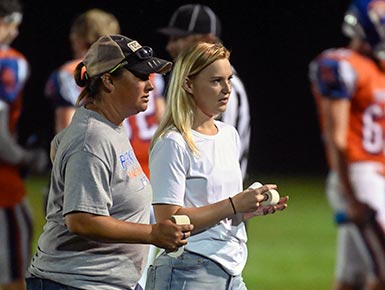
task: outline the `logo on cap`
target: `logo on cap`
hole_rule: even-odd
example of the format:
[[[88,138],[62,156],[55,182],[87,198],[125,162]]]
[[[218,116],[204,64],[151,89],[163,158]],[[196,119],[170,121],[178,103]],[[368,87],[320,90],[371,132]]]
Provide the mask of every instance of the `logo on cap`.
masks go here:
[[[127,46],[132,50],[130,51],[134,52],[141,48],[142,47],[137,41],[133,41],[127,44]]]

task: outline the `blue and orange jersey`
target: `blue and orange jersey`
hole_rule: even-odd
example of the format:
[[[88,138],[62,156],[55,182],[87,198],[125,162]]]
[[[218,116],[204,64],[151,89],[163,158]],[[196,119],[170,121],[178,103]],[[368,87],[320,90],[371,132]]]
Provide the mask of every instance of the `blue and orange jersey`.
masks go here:
[[[0,101],[2,105],[7,107],[9,114],[8,124],[9,132],[12,136],[16,134],[17,125],[22,108],[22,103],[23,91],[26,81],[29,76],[29,64],[23,55],[15,49],[8,47],[0,47]],[[21,201],[25,194],[26,193],[23,181],[19,173],[19,168],[20,167],[8,164],[0,160],[0,206],[3,207],[11,206]]]
[[[349,162],[364,161],[370,161],[385,162],[385,156],[384,152],[385,144],[385,74],[377,63],[370,58],[348,49],[341,48],[326,50],[310,63],[310,76],[313,92],[317,102],[322,97],[338,100],[339,99],[350,99],[349,125],[347,136],[347,157]]]
[[[157,79],[163,77],[160,75],[154,74],[150,76],[150,78],[154,85],[154,90],[150,92],[150,96],[148,106],[146,110],[135,115],[133,115],[124,120],[123,124],[126,130],[129,139],[135,152],[136,157],[141,165],[144,172],[148,178],[150,177],[149,164],[149,150],[151,139],[157,128],[159,123],[158,116],[157,98],[163,98],[163,82],[158,82]]]
[[[45,87],[45,94],[48,99],[52,102],[54,108],[61,107],[65,107],[74,106],[80,93],[82,88],[77,85],[74,79],[74,71],[81,59],[76,59],[67,62],[53,72],[51,74],[49,77]]]

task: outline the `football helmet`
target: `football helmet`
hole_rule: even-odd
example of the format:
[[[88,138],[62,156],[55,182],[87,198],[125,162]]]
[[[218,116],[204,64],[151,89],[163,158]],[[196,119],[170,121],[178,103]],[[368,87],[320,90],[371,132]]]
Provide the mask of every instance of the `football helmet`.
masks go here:
[[[381,59],[385,60],[385,0],[354,0],[349,7],[345,14],[342,29],[343,33],[350,38],[359,38],[368,42],[372,49],[375,56]]]

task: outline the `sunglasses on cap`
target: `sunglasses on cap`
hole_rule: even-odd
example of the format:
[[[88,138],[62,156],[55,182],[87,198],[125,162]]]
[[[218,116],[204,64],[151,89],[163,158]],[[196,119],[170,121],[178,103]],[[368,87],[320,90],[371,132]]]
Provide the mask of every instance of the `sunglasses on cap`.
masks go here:
[[[143,46],[138,50],[136,50],[134,54],[138,57],[138,58],[143,60],[148,59],[154,56],[154,54],[152,48],[147,46]]]
[[[138,78],[143,81],[147,81],[149,78],[149,74],[144,74],[133,70],[129,68],[128,63],[129,65],[129,61],[126,59],[111,69],[108,73],[112,73],[117,70],[121,68],[124,68],[131,72],[132,74]],[[149,58],[153,57],[153,51],[151,47],[145,46],[136,51],[135,52],[132,56],[135,55],[140,59],[143,60],[149,59]],[[127,57],[131,59],[131,56]]]

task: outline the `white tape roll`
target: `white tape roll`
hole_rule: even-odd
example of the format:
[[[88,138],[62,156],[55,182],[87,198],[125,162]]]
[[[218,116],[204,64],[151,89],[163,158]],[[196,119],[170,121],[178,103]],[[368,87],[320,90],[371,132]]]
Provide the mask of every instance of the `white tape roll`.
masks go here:
[[[175,223],[179,225],[186,224],[190,224],[190,220],[188,216],[186,215],[172,215],[171,218],[171,220]],[[180,247],[175,251],[173,252],[168,252],[167,254],[172,257],[178,257],[182,254],[184,250],[184,246]]]
[[[258,182],[254,182],[253,184],[249,186],[249,188],[254,189],[256,189],[263,186],[262,184]]]
[[[186,224],[190,224],[190,220],[188,216],[186,215],[172,215],[171,218],[171,220],[175,223],[179,225]]]
[[[267,191],[262,194],[266,197],[265,198],[260,204],[265,206],[272,205],[276,205],[279,201],[280,197],[279,193],[275,190],[273,189],[271,189]],[[258,182],[254,182],[253,184],[249,186],[249,188],[254,189],[256,189],[262,186],[262,184]]]
[[[278,192],[274,189],[271,189],[263,193],[265,196],[265,200],[260,203],[262,205],[275,205],[279,202],[280,198],[280,196]]]

